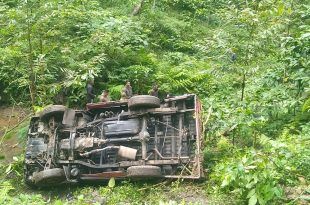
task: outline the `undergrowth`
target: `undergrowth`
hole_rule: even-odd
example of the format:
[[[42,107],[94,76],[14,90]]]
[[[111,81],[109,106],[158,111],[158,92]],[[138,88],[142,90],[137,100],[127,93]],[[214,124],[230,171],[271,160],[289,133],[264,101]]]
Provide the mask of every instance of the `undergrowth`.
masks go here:
[[[306,197],[310,192],[309,180],[310,178],[309,172],[310,168],[310,151],[309,147],[310,143],[310,128],[309,123],[304,125],[302,131],[298,134],[294,134],[293,130],[285,129],[282,133],[279,138],[273,140],[264,135],[258,136],[256,147],[250,147],[238,148],[233,146],[229,139],[222,137],[213,149],[217,152],[212,154],[210,150],[206,149],[205,156],[209,157],[206,162],[214,160],[217,162],[210,163],[211,174],[210,175],[210,183],[213,183],[213,187],[214,193],[230,193],[242,202],[251,205],[258,204],[277,204],[288,203],[293,201],[297,201],[299,196],[295,198],[288,198],[285,190],[289,187],[302,186],[305,191]],[[309,198],[298,201],[305,203]]]
[[[15,128],[11,130],[5,131],[5,134],[2,136],[1,137],[0,143],[3,143],[4,140],[6,140],[10,139],[14,137],[18,138],[17,139],[20,143],[24,143],[26,142],[26,138],[29,124],[29,120],[26,120],[20,124]]]

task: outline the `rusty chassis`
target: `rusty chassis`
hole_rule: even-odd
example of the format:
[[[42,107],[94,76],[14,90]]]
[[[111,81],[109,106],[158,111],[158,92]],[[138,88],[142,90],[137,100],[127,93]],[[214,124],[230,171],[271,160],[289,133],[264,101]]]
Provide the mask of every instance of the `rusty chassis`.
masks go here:
[[[171,178],[199,179],[203,177],[202,160],[202,144],[203,136],[201,118],[202,106],[196,95],[191,94],[164,99],[161,103],[158,98],[151,96],[135,96],[127,102],[117,102],[88,104],[85,111],[69,109],[63,106],[53,106],[45,110],[37,116],[33,117],[29,127],[25,161],[25,182],[30,185],[37,186],[50,186],[65,183],[74,183],[83,181],[104,180],[111,178],[148,178],[152,177]]]

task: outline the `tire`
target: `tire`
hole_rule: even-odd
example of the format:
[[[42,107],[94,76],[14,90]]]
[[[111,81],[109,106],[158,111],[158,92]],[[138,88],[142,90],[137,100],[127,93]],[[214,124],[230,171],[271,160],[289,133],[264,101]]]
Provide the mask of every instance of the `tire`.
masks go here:
[[[160,167],[149,165],[145,165],[141,166],[132,166],[127,169],[127,176],[133,178],[139,178],[156,177],[160,177],[162,176],[161,169]]]
[[[128,102],[128,107],[133,110],[141,108],[156,108],[160,107],[160,99],[154,96],[144,95],[137,95],[139,96],[134,96],[129,99]]]
[[[53,115],[59,115],[64,113],[66,109],[66,107],[62,105],[52,105],[46,108],[41,112],[39,114],[40,119],[43,120],[47,119],[48,118]]]
[[[33,175],[33,181],[36,186],[40,187],[49,186],[53,186],[57,185],[66,180],[66,178],[64,170],[60,168],[54,168],[52,169],[44,170],[39,172],[35,172]]]

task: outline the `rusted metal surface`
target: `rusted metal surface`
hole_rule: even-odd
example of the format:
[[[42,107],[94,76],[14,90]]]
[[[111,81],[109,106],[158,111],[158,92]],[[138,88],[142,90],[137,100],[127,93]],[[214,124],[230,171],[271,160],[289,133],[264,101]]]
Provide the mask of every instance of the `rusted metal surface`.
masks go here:
[[[203,157],[202,148],[204,136],[203,135],[201,116],[202,114],[202,105],[196,95],[195,98],[195,113],[196,125],[197,141],[196,139],[197,147],[197,153],[195,157],[195,164],[194,168],[197,168],[193,170],[193,174],[198,178],[203,177],[203,169],[202,165],[203,161]]]
[[[126,159],[135,160],[137,155],[137,151],[139,150],[128,147],[123,146],[119,146],[118,153],[117,153],[119,157],[125,158]]]
[[[94,103],[90,103],[86,104],[86,106],[87,110],[91,110],[103,108],[115,107],[124,106],[128,105],[128,102],[112,101],[108,102]]]
[[[77,150],[82,151],[87,148],[92,148],[94,145],[94,138],[88,137],[79,137],[75,139],[74,148]]]
[[[32,174],[43,169],[58,168],[65,170],[67,182],[75,182],[81,180],[95,180],[126,177],[126,170],[136,166],[153,166],[162,171],[162,178],[177,178],[198,179],[203,177],[203,132],[201,119],[202,111],[202,106],[197,96],[192,94],[188,94],[165,99],[159,108],[154,108],[155,104],[159,99],[152,99],[146,103],[138,101],[136,106],[132,106],[134,110],[125,102],[93,103],[87,105],[87,111],[75,111],[74,122],[69,126],[64,126],[60,113],[62,111],[57,112],[57,116],[45,116],[46,121],[41,121],[41,118],[35,118],[31,121],[31,125],[28,134],[28,141],[30,142],[38,138],[42,145],[47,145],[48,149],[41,151],[40,155],[30,154],[31,160],[27,159],[26,180],[31,181]]]
[[[106,179],[109,179],[113,177],[115,178],[119,178],[126,177],[126,173],[122,171],[113,171],[111,172],[104,172],[92,174],[83,174],[79,177],[82,179],[87,180]]]
[[[172,97],[165,99],[164,100],[165,102],[169,102],[173,101],[182,100],[186,99],[191,96],[196,96],[193,94],[184,94],[184,95]]]
[[[147,165],[175,165],[185,163],[194,163],[195,161],[188,159],[164,159],[160,160],[149,160],[145,161],[145,162],[141,160],[139,161],[123,161],[118,163],[110,164],[96,165],[92,164],[79,160],[74,160],[70,161],[66,160],[59,160],[56,162],[63,165],[72,164],[77,164],[96,169],[116,168],[124,168],[132,166],[144,165],[144,163]]]

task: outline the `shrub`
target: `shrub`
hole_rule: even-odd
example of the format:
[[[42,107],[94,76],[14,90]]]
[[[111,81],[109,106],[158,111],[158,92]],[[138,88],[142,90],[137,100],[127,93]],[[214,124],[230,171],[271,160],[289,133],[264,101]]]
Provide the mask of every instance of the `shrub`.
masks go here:
[[[217,183],[219,190],[226,193],[235,193],[239,198],[248,200],[248,204],[270,204],[281,199],[284,194],[283,189],[283,185],[288,186],[296,184],[300,176],[309,180],[309,154],[310,150],[308,141],[309,137],[306,133],[308,133],[308,125],[300,135],[292,135],[287,128],[277,140],[272,140],[263,135],[259,137],[259,141],[260,149],[248,148],[236,151],[234,155],[224,158],[214,167],[214,171],[211,175],[211,180]]]

